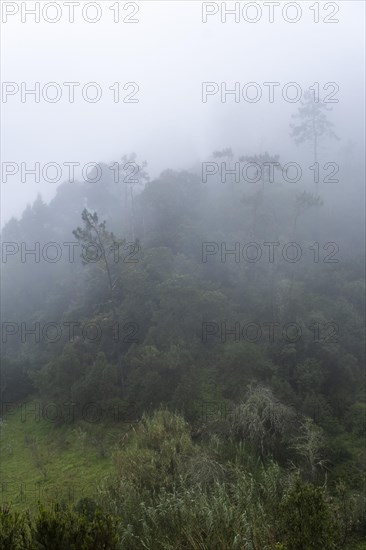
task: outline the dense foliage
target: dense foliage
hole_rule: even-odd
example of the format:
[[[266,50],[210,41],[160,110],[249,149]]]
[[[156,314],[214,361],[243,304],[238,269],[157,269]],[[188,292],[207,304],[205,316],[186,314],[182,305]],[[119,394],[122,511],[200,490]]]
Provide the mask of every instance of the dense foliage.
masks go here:
[[[124,182],[116,183],[106,165],[102,182],[63,183],[48,206],[39,197],[20,220],[11,220],[3,230],[3,242],[26,243],[29,248],[57,242],[64,252],[58,262],[12,254],[3,265],[3,350],[1,396],[3,402],[24,400],[35,395],[44,403],[64,407],[65,403],[75,403],[79,412],[92,404],[104,411],[119,411],[106,417],[105,423],[138,420],[113,454],[115,474],[100,484],[95,498],[106,514],[59,508],[40,510],[37,517],[22,516],[6,508],[1,511],[2,548],[102,548],[197,549],[231,548],[292,550],[355,547],[366,533],[362,505],[366,401],[364,393],[363,350],[364,276],[362,242],[359,232],[336,223],[327,209],[326,191],[319,197],[309,183],[299,185],[263,181],[256,183],[221,182],[218,175],[205,184],[196,170],[181,172],[167,171],[151,183],[143,169],[140,173],[141,189]],[[286,243],[297,243],[303,254],[295,261],[280,253]],[[256,261],[241,252],[249,242],[258,244],[263,257]],[[233,164],[236,160],[229,149],[212,157]],[[73,262],[65,243],[78,242]],[[73,423],[76,419],[60,415],[57,424]],[[34,329],[39,323],[40,339],[22,329]],[[268,242],[275,243],[273,262],[268,255]],[[62,337],[56,337],[55,326],[62,329]],[[67,331],[75,324],[74,338]],[[80,250],[90,250],[80,259]],[[90,327],[86,337],[81,327]],[[95,326],[101,329],[96,339]]]

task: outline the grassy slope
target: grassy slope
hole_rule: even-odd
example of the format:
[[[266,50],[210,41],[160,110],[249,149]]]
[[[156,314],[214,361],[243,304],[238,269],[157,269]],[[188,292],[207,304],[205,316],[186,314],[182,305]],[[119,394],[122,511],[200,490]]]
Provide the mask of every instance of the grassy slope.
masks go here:
[[[112,470],[111,450],[118,437],[126,431],[126,425],[120,424],[105,428],[84,423],[73,424],[56,428],[52,422],[42,419],[36,421],[30,414],[26,421],[22,421],[20,411],[7,416],[5,425],[1,426],[0,447],[0,502],[12,502],[17,509],[35,508],[38,500],[47,503],[55,497],[77,502],[82,496],[92,496],[98,482]],[[105,437],[106,456],[103,456],[101,441]]]

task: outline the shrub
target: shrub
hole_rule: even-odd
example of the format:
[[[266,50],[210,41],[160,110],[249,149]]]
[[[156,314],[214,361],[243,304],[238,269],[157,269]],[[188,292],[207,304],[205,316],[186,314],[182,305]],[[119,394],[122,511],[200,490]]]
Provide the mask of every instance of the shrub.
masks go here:
[[[326,497],[323,489],[304,482],[298,477],[295,483],[285,499],[281,508],[282,529],[285,534],[284,540],[288,550],[320,550],[332,550],[337,549],[340,538],[339,528]]]
[[[10,506],[5,505],[0,508],[0,548],[5,550],[29,550],[32,546],[32,538],[31,527],[28,515],[23,514],[16,512],[12,513]]]
[[[117,540],[117,523],[110,515],[102,513],[100,509],[91,507],[89,502],[80,504],[79,508],[73,510],[56,504],[49,509],[40,508],[38,515],[35,520],[34,531],[34,541],[42,548],[49,550],[111,550],[116,548]]]

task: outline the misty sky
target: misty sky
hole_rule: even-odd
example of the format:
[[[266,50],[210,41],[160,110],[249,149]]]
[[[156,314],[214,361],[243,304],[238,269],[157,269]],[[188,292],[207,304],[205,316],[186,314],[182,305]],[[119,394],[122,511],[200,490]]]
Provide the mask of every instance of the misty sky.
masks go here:
[[[202,82],[227,82],[228,89],[235,83],[276,81],[284,84],[295,81],[307,90],[313,83],[337,82],[340,87],[331,117],[342,140],[333,145],[335,152],[352,139],[358,152],[362,152],[364,144],[364,36],[365,4],[361,1],[339,1],[339,24],[313,23],[313,13],[307,8],[314,2],[300,2],[304,14],[299,22],[290,25],[282,19],[280,8],[274,23],[270,23],[262,1],[263,16],[257,23],[235,22],[232,16],[223,24],[219,14],[209,17],[207,23],[202,22],[202,3],[193,1],[149,1],[136,2],[139,8],[137,24],[114,23],[109,1],[102,2],[103,16],[96,24],[85,23],[76,9],[74,24],[67,22],[68,13],[62,2],[58,2],[64,12],[61,20],[53,25],[46,22],[34,23],[32,17],[22,24],[19,13],[11,17],[1,28],[2,82],[26,82],[31,89],[35,82],[60,84],[64,93],[59,103],[35,102],[31,97],[23,104],[18,93],[2,104],[2,162],[24,162],[31,167],[34,163],[65,162],[117,162],[124,153],[136,152],[140,160],[147,159],[150,175],[156,176],[165,168],[185,169],[207,158],[213,150],[230,146],[244,154],[256,153],[266,150],[283,155],[289,160],[296,160],[300,152],[289,138],[289,122],[298,105],[284,101],[279,91],[273,104],[264,96],[258,103],[236,102],[228,96],[227,103],[221,103],[219,93],[203,103],[201,97]],[[35,199],[38,191],[47,202],[54,196],[57,185],[43,181],[36,184],[31,176],[22,184],[19,174],[2,181],[2,226],[12,215],[19,216],[27,204]],[[63,82],[98,82],[104,93],[99,103],[88,103],[81,98],[80,88],[76,89],[75,103],[69,103]],[[139,103],[114,103],[109,87],[115,83],[137,82]]]

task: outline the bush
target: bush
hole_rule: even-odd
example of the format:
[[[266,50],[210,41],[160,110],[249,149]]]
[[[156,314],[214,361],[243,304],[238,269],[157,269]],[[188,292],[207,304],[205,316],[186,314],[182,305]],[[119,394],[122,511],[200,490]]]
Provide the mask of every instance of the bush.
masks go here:
[[[116,550],[118,541],[116,520],[109,515],[104,513],[90,502],[81,502],[77,509],[62,507],[57,503],[48,509],[40,507],[36,516],[32,521],[29,514],[21,514],[11,511],[9,507],[3,507],[0,511],[0,550]]]
[[[5,505],[0,508],[0,549],[9,550],[29,550],[32,546],[32,538],[31,527],[28,515],[12,512],[10,506]]]
[[[116,548],[117,540],[117,522],[109,515],[104,514],[96,507],[93,511],[88,502],[88,507],[81,506],[78,511],[68,508],[55,505],[49,509],[40,508],[38,515],[35,520],[34,533],[34,541],[42,548],[49,550],[111,550]]]
[[[282,529],[285,535],[284,540],[288,550],[320,550],[334,550],[340,547],[338,545],[340,538],[339,527],[329,505],[322,488],[306,483],[297,478],[295,483],[285,499],[281,508]]]

